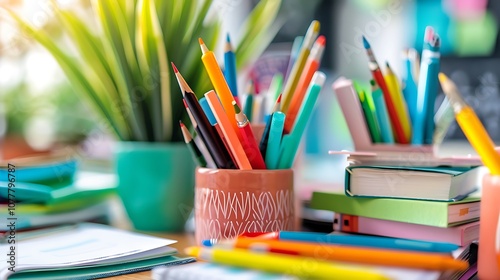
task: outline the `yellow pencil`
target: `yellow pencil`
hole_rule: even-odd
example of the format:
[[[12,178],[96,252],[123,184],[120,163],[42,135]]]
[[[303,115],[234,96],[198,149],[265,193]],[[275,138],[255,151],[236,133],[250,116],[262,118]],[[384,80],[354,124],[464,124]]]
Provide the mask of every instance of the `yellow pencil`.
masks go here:
[[[319,260],[309,257],[286,256],[272,253],[254,253],[241,249],[231,249],[190,247],[185,250],[186,254],[199,258],[203,260],[242,268],[246,268],[281,274],[292,275],[309,279],[389,279],[383,275],[364,269],[358,269]]]
[[[282,94],[283,98],[281,110],[282,112],[286,113],[290,104],[292,97],[293,93],[294,93],[308,57],[314,42],[319,33],[320,27],[320,22],[315,20],[311,22],[305,36],[298,56],[293,66],[290,74],[285,84],[285,87]]]
[[[386,62],[386,75],[384,76],[388,89],[393,100],[396,112],[401,122],[404,134],[406,139],[411,139],[412,127],[406,102],[404,99],[397,77],[394,73],[390,67],[388,62]]]
[[[230,89],[226,81],[217,61],[214,53],[209,50],[201,38],[199,38],[199,42],[202,52],[202,61],[208,74],[216,93],[219,97],[225,112],[229,119],[234,130],[241,142],[241,137],[239,129],[236,122],[235,115],[235,111],[232,102],[234,98]]]
[[[480,157],[483,163],[489,170],[492,175],[500,175],[500,156],[494,149],[495,145],[484,127],[472,108],[468,106],[466,102],[462,98],[454,83],[443,73],[439,73],[439,80],[445,94],[448,98],[455,113],[455,117],[463,132],[472,146],[476,151]]]
[[[215,92],[212,90],[205,94],[205,97],[217,121],[217,123],[220,127],[230,151],[229,152],[233,155],[234,159],[240,170],[251,170],[252,167],[248,158],[244,150],[242,145],[235,132],[231,129],[230,118],[226,114]],[[235,119],[234,115],[231,119]]]

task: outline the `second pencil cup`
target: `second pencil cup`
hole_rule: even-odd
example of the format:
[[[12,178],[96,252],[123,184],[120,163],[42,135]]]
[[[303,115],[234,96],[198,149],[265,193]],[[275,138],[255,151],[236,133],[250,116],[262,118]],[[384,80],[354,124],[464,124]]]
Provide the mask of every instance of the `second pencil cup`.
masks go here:
[[[242,170],[197,168],[195,179],[195,234],[197,245],[207,239],[220,239],[233,238],[243,233],[250,232],[268,232],[294,229],[295,221],[293,179],[293,173],[292,169],[280,170]]]

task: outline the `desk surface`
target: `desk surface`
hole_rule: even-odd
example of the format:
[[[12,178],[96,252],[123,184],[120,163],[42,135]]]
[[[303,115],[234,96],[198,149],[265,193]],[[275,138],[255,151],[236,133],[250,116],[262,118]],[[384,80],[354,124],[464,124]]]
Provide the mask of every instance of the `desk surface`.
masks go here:
[[[179,251],[178,255],[182,255],[184,248],[191,246],[195,244],[194,234],[190,233],[179,233],[175,234],[150,234],[157,236],[175,240],[179,241],[178,242],[170,246],[175,248]],[[152,279],[151,274],[151,270],[142,272],[129,274],[118,276],[106,278],[104,279],[123,280],[146,280]]]

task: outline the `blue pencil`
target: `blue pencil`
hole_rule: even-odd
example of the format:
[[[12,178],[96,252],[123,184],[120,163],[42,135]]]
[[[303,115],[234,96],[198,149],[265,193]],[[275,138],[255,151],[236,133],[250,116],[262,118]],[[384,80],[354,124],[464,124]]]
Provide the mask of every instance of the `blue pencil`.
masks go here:
[[[430,252],[450,253],[458,248],[458,246],[454,244],[441,242],[433,242],[413,240],[373,236],[351,235],[337,235],[317,233],[307,232],[299,232],[281,231],[279,234],[279,240],[299,241],[347,245],[356,246],[382,248],[389,249],[406,250]]]
[[[238,96],[237,78],[236,63],[235,55],[232,47],[229,34],[227,34],[225,47],[224,54],[224,76],[232,94],[239,107],[241,105]]]

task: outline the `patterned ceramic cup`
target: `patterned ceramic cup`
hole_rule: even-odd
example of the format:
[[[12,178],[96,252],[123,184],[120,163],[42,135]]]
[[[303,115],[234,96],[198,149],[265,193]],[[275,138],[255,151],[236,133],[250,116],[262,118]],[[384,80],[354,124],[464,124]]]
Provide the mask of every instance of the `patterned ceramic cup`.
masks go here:
[[[207,239],[218,239],[233,238],[244,232],[267,232],[283,230],[293,230],[295,226],[293,180],[293,173],[292,169],[280,170],[244,170],[217,169],[197,168],[195,182],[195,232],[197,245]]]

